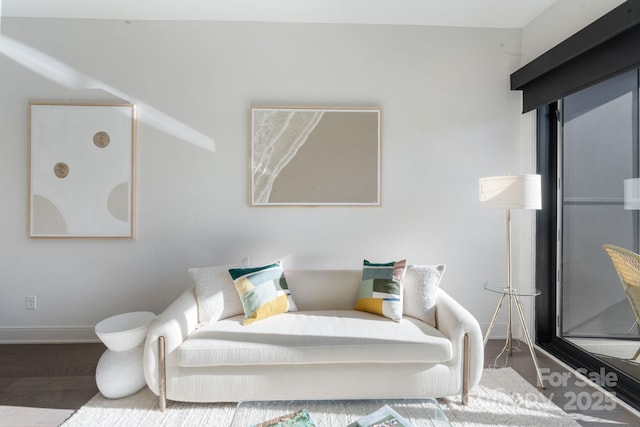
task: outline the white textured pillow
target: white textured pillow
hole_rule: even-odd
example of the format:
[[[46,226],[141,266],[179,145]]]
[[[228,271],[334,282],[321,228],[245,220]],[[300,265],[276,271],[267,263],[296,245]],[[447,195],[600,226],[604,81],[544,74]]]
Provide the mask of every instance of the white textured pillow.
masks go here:
[[[237,263],[217,266],[198,268],[192,268],[188,269],[189,275],[195,286],[195,292],[198,304],[199,318],[200,322],[205,322],[216,321],[244,313],[242,303],[237,292],[233,281],[229,275],[228,269],[233,268],[244,268],[248,266],[248,257]]]
[[[432,326],[436,327],[436,320],[435,316],[437,293],[441,279],[444,273],[446,268],[444,264],[438,265],[410,265],[407,269],[404,280],[404,297],[403,314],[422,320]]]

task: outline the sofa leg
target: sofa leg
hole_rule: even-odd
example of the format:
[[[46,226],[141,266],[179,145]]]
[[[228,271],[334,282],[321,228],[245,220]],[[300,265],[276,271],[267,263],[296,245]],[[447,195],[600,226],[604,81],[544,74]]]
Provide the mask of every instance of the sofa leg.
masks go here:
[[[462,394],[461,398],[463,405],[467,405],[469,398],[470,371],[470,333],[465,333],[463,340],[463,356],[462,379]]]
[[[159,384],[159,407],[161,411],[165,411],[167,403],[166,392],[166,372],[165,349],[165,337],[161,335],[158,339],[158,355]]]

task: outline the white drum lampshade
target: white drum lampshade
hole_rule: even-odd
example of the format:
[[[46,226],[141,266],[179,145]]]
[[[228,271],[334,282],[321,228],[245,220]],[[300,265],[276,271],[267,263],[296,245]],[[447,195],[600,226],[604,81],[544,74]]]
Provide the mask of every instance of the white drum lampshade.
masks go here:
[[[527,174],[525,175],[515,175],[484,177],[479,179],[479,199],[482,206],[489,208],[518,209],[541,209],[541,176],[536,174]]]

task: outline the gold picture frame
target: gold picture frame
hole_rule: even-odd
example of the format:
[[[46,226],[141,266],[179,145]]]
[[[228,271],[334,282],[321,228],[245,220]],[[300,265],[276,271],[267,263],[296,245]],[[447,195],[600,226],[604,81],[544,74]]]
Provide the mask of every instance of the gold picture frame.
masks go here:
[[[251,106],[250,206],[381,206],[381,136],[382,108],[376,107],[287,107]]]

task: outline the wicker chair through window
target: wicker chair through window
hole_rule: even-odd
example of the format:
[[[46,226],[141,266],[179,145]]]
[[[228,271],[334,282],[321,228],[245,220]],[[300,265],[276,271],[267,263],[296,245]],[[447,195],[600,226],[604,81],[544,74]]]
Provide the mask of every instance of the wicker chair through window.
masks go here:
[[[617,272],[628,299],[631,305],[636,318],[636,322],[640,321],[640,255],[629,250],[608,244],[604,244],[603,248],[609,255]],[[634,360],[640,356],[640,347],[631,359]]]

